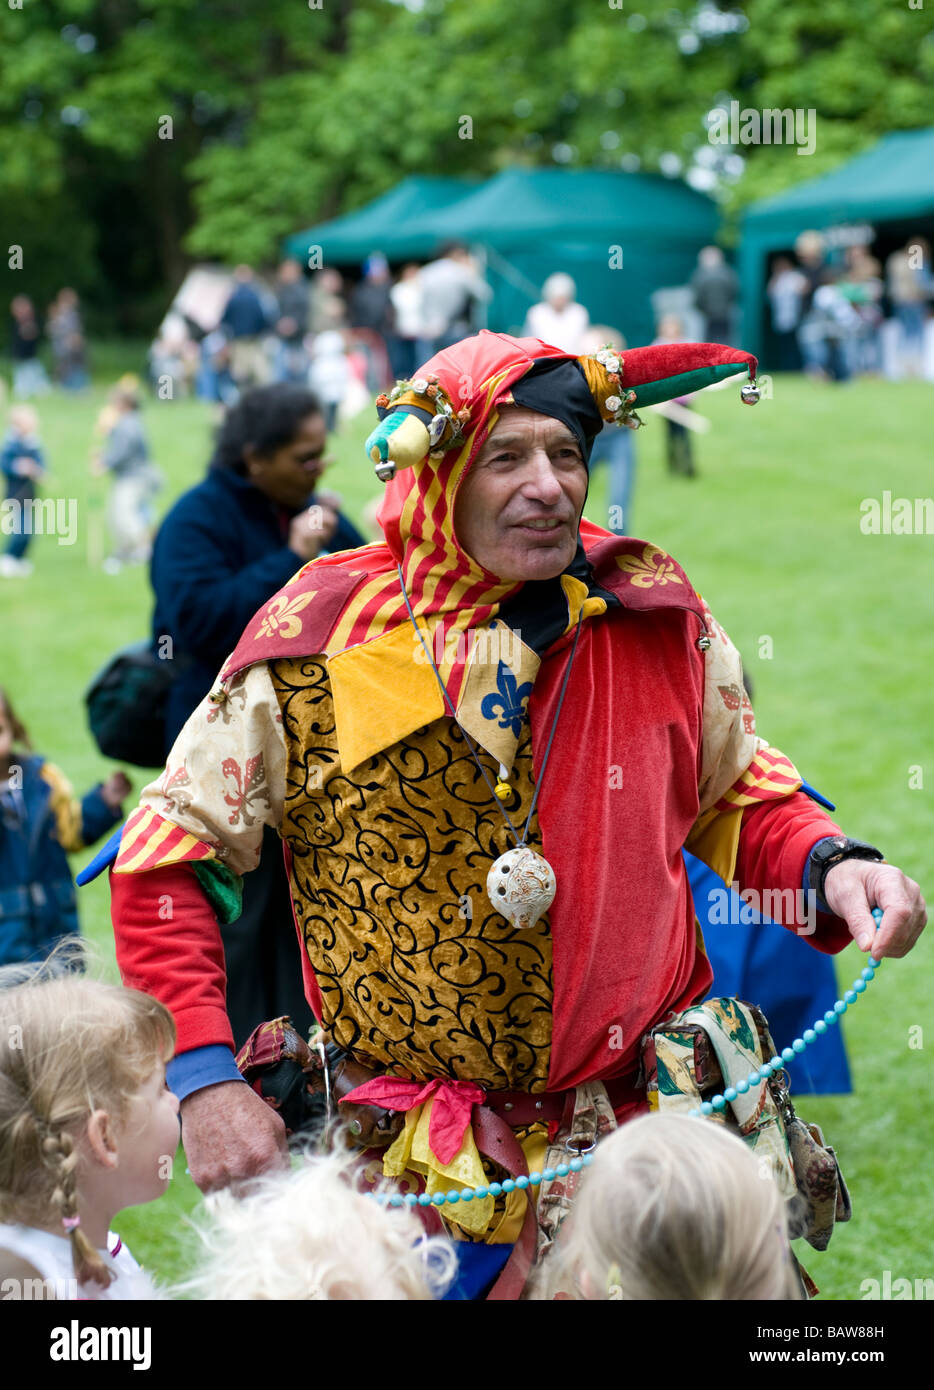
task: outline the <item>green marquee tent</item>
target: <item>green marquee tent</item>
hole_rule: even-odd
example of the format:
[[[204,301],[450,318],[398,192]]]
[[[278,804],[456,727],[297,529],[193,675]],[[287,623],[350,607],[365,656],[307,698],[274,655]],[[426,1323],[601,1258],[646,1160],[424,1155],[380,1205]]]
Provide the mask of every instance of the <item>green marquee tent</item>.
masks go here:
[[[490,309],[491,327],[520,329],[529,305],[539,299],[542,281],[554,270],[568,271],[576,281],[579,300],[586,306],[593,320],[621,330],[631,345],[646,343],[655,335],[650,295],[655,289],[683,284],[694,269],[699,248],[716,238],[720,217],[715,203],[682,182],[657,175],[589,170],[517,169],[504,171],[471,196],[432,216],[427,223],[439,237],[458,236],[486,247],[489,278],[496,294]]]
[[[742,346],[760,356],[766,341],[765,287],[770,253],[791,248],[797,236],[807,229],[821,230],[847,223],[868,222],[878,231],[884,229],[893,245],[930,225],[934,216],[934,127],[894,133],[834,171],[805,182],[780,195],[753,204],[743,216],[740,261],[744,318]]]
[[[482,248],[494,296],[487,313],[490,328],[518,331],[546,276],[559,269],[569,272],[577,282],[579,300],[589,309],[592,320],[622,330],[631,346],[648,342],[655,335],[650,296],[655,289],[683,284],[694,270],[698,249],[715,238],[720,220],[716,204],[680,181],[658,175],[588,170],[510,169],[469,192],[454,196],[454,180],[409,179],[362,211],[294,236],[288,244],[292,254],[302,254],[309,245],[322,245],[325,263],[350,264],[378,247],[391,258],[432,255],[440,242],[453,237]],[[422,199],[437,198],[434,208],[425,207]]]
[[[450,177],[414,176],[405,179],[394,188],[360,210],[292,235],[285,243],[285,254],[301,259],[306,266],[312,247],[321,247],[324,264],[347,265],[360,262],[371,252],[381,250],[392,260],[423,259],[433,255],[437,242],[437,235],[421,230],[423,219],[446,208],[476,190],[480,180]]]

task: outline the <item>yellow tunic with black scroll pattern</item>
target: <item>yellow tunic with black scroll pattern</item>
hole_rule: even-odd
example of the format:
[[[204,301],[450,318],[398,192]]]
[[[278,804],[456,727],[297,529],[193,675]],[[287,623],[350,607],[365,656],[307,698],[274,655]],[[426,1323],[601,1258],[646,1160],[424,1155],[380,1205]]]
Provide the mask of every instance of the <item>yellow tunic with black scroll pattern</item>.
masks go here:
[[[516,932],[488,903],[485,886],[490,863],[515,842],[454,721],[442,717],[345,774],[339,762],[332,697],[324,658],[273,661],[268,668],[281,711],[286,750],[286,793],[281,831],[289,846],[295,914],[320,991],[323,1020],[336,1042],[366,1063],[418,1079],[442,1075],[477,1082],[489,1089],[543,1090],[548,1076],[552,1010],[551,936],[547,915],[531,930]],[[524,825],[533,795],[531,737],[526,723],[510,778],[516,793],[506,807],[516,825]],[[527,840],[532,849],[542,847],[535,816]],[[496,778],[496,762],[481,749],[480,756],[492,781]]]

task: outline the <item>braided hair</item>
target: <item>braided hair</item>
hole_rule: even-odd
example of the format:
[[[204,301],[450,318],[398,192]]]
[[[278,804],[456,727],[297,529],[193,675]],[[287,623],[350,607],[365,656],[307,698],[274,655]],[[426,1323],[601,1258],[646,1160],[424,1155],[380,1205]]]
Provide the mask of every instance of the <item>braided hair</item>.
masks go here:
[[[50,1229],[58,1227],[70,1238],[75,1274],[80,1284],[91,1281],[106,1287],[114,1276],[80,1225],[81,1150],[78,1142],[94,1109],[103,1109],[121,1124],[130,1101],[158,1065],[172,1055],[175,1039],[174,1021],[162,1004],[138,991],[96,981],[70,969],[56,975],[41,967],[25,980],[22,966],[0,970],[0,1219]]]
[[[42,1140],[41,1149],[43,1163],[48,1169],[55,1184],[50,1197],[50,1205],[70,1237],[75,1275],[79,1282],[92,1281],[106,1287],[114,1276],[106,1267],[100,1255],[81,1228],[78,1210],[77,1179],[78,1153],[71,1135],[64,1130],[56,1134],[50,1133]]]

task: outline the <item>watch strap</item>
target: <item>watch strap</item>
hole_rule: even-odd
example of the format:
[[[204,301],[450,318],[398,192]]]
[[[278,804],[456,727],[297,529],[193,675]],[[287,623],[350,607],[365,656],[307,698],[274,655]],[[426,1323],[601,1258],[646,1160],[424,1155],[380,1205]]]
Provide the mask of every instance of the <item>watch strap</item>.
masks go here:
[[[878,862],[884,861],[884,855],[879,849],[870,844],[839,835],[826,838],[813,847],[808,862],[808,887],[815,892],[820,903],[825,903],[824,894],[824,885],[827,874],[831,868],[848,859],[861,859]]]

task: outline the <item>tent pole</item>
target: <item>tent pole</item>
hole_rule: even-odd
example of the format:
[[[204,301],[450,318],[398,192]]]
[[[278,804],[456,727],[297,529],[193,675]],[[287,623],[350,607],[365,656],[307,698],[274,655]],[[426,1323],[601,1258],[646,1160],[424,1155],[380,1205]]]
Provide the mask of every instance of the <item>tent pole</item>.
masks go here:
[[[483,279],[487,280],[487,247],[481,243],[477,243],[471,248],[471,252],[477,264],[479,272]],[[475,308],[478,325],[478,330],[488,328],[488,301],[484,301]]]
[[[530,304],[538,303],[540,296],[540,287],[536,285],[507,261],[492,247],[486,248],[490,266],[518,290],[528,297]]]

